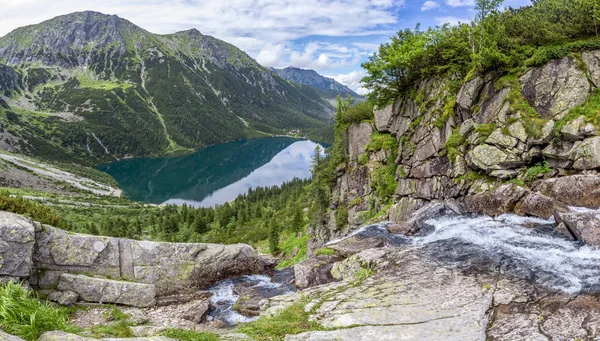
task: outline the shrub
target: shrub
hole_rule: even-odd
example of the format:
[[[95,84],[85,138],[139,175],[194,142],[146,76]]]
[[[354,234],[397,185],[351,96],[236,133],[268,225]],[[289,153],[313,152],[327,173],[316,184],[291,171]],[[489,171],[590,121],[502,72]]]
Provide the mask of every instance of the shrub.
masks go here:
[[[543,161],[528,169],[524,176],[525,181],[530,182],[536,179],[539,175],[544,175],[551,172],[552,170],[549,166],[549,165],[547,161]]]
[[[315,256],[322,255],[333,255],[335,254],[335,250],[332,249],[327,247],[323,247],[318,249],[315,251]]]
[[[374,119],[373,105],[368,101],[363,101],[351,106],[350,106],[343,112],[342,117],[342,122],[350,124],[357,123]]]

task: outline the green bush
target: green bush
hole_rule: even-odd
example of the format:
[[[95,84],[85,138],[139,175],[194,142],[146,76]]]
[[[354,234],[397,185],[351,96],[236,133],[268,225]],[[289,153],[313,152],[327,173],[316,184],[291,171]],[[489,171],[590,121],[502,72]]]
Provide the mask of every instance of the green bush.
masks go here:
[[[348,217],[349,217],[348,213],[348,209],[346,205],[340,204],[342,205],[339,205],[335,213],[336,227],[338,228],[342,228],[348,224]]]
[[[43,333],[47,331],[61,330],[69,332],[77,331],[68,325],[68,311],[64,308],[58,308],[49,303],[38,300],[33,292],[25,289],[19,284],[8,283],[0,287],[0,329],[29,341],[35,341]]]
[[[343,113],[342,118],[342,122],[348,124],[359,123],[364,121],[373,120],[374,118],[373,105],[368,101],[363,101],[348,107]]]
[[[524,176],[525,181],[530,182],[534,180],[540,176],[540,175],[544,175],[551,172],[552,170],[549,166],[548,162],[547,161],[543,161],[528,169]]]
[[[449,159],[453,162],[455,161],[457,156],[461,155],[460,147],[467,141],[459,132],[460,128],[458,127],[454,129],[452,134],[446,143],[447,153]]]

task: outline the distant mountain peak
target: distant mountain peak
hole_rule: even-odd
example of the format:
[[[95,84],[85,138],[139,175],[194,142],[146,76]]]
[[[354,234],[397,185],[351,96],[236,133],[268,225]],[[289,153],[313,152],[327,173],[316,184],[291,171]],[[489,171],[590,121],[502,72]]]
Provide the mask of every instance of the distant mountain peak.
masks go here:
[[[311,86],[318,89],[338,94],[344,97],[348,95],[355,98],[361,98],[361,96],[346,86],[329,77],[326,77],[311,69],[305,69],[293,66],[289,66],[283,69],[277,69],[271,68],[271,70],[278,74],[282,78],[299,83]]]

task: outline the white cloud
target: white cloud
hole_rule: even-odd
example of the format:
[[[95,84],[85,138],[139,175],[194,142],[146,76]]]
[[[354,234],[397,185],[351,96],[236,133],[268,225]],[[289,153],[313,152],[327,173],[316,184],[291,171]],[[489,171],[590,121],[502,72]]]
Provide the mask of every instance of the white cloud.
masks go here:
[[[426,11],[434,9],[439,7],[439,5],[437,2],[433,1],[428,1],[424,2],[421,8],[421,11]]]
[[[265,66],[270,67],[280,67],[282,58],[285,53],[285,48],[282,44],[278,44],[274,45],[269,44],[269,45],[263,47],[260,51],[256,57],[257,62]]]
[[[328,77],[335,79],[336,81],[349,87],[349,88],[362,95],[368,93],[368,90],[364,88],[360,82],[361,80],[367,73],[363,70],[358,71],[353,71],[347,74],[328,75]]]
[[[460,18],[453,16],[446,16],[444,17],[437,17],[436,20],[439,24],[444,24],[457,25],[460,23],[468,23],[471,21],[468,19],[464,18]]]
[[[474,6],[474,0],[446,0],[446,4],[449,6],[454,7],[463,7]]]

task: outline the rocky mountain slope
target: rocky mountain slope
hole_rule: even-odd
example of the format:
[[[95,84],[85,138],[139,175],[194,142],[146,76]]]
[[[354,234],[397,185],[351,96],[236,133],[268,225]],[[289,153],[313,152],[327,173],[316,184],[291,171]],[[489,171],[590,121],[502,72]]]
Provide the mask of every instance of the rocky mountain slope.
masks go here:
[[[308,129],[322,126],[331,116],[332,106],[316,89],[301,84],[288,82],[260,65],[239,49],[222,41],[193,30],[166,35],[153,34],[121,18],[94,12],[80,12],[58,17],[39,24],[20,28],[0,38],[0,138],[3,149],[65,160],[76,158],[99,162],[130,156],[165,154],[237,139],[284,132],[288,129]]]
[[[293,67],[287,67],[283,69],[278,69],[272,68],[273,71],[283,78],[295,82],[311,86],[324,91],[329,95],[327,96],[334,98],[338,95],[345,97],[350,96],[357,99],[363,98],[361,96],[346,86],[338,82],[331,78],[326,77],[319,74],[314,70],[304,69]]]

